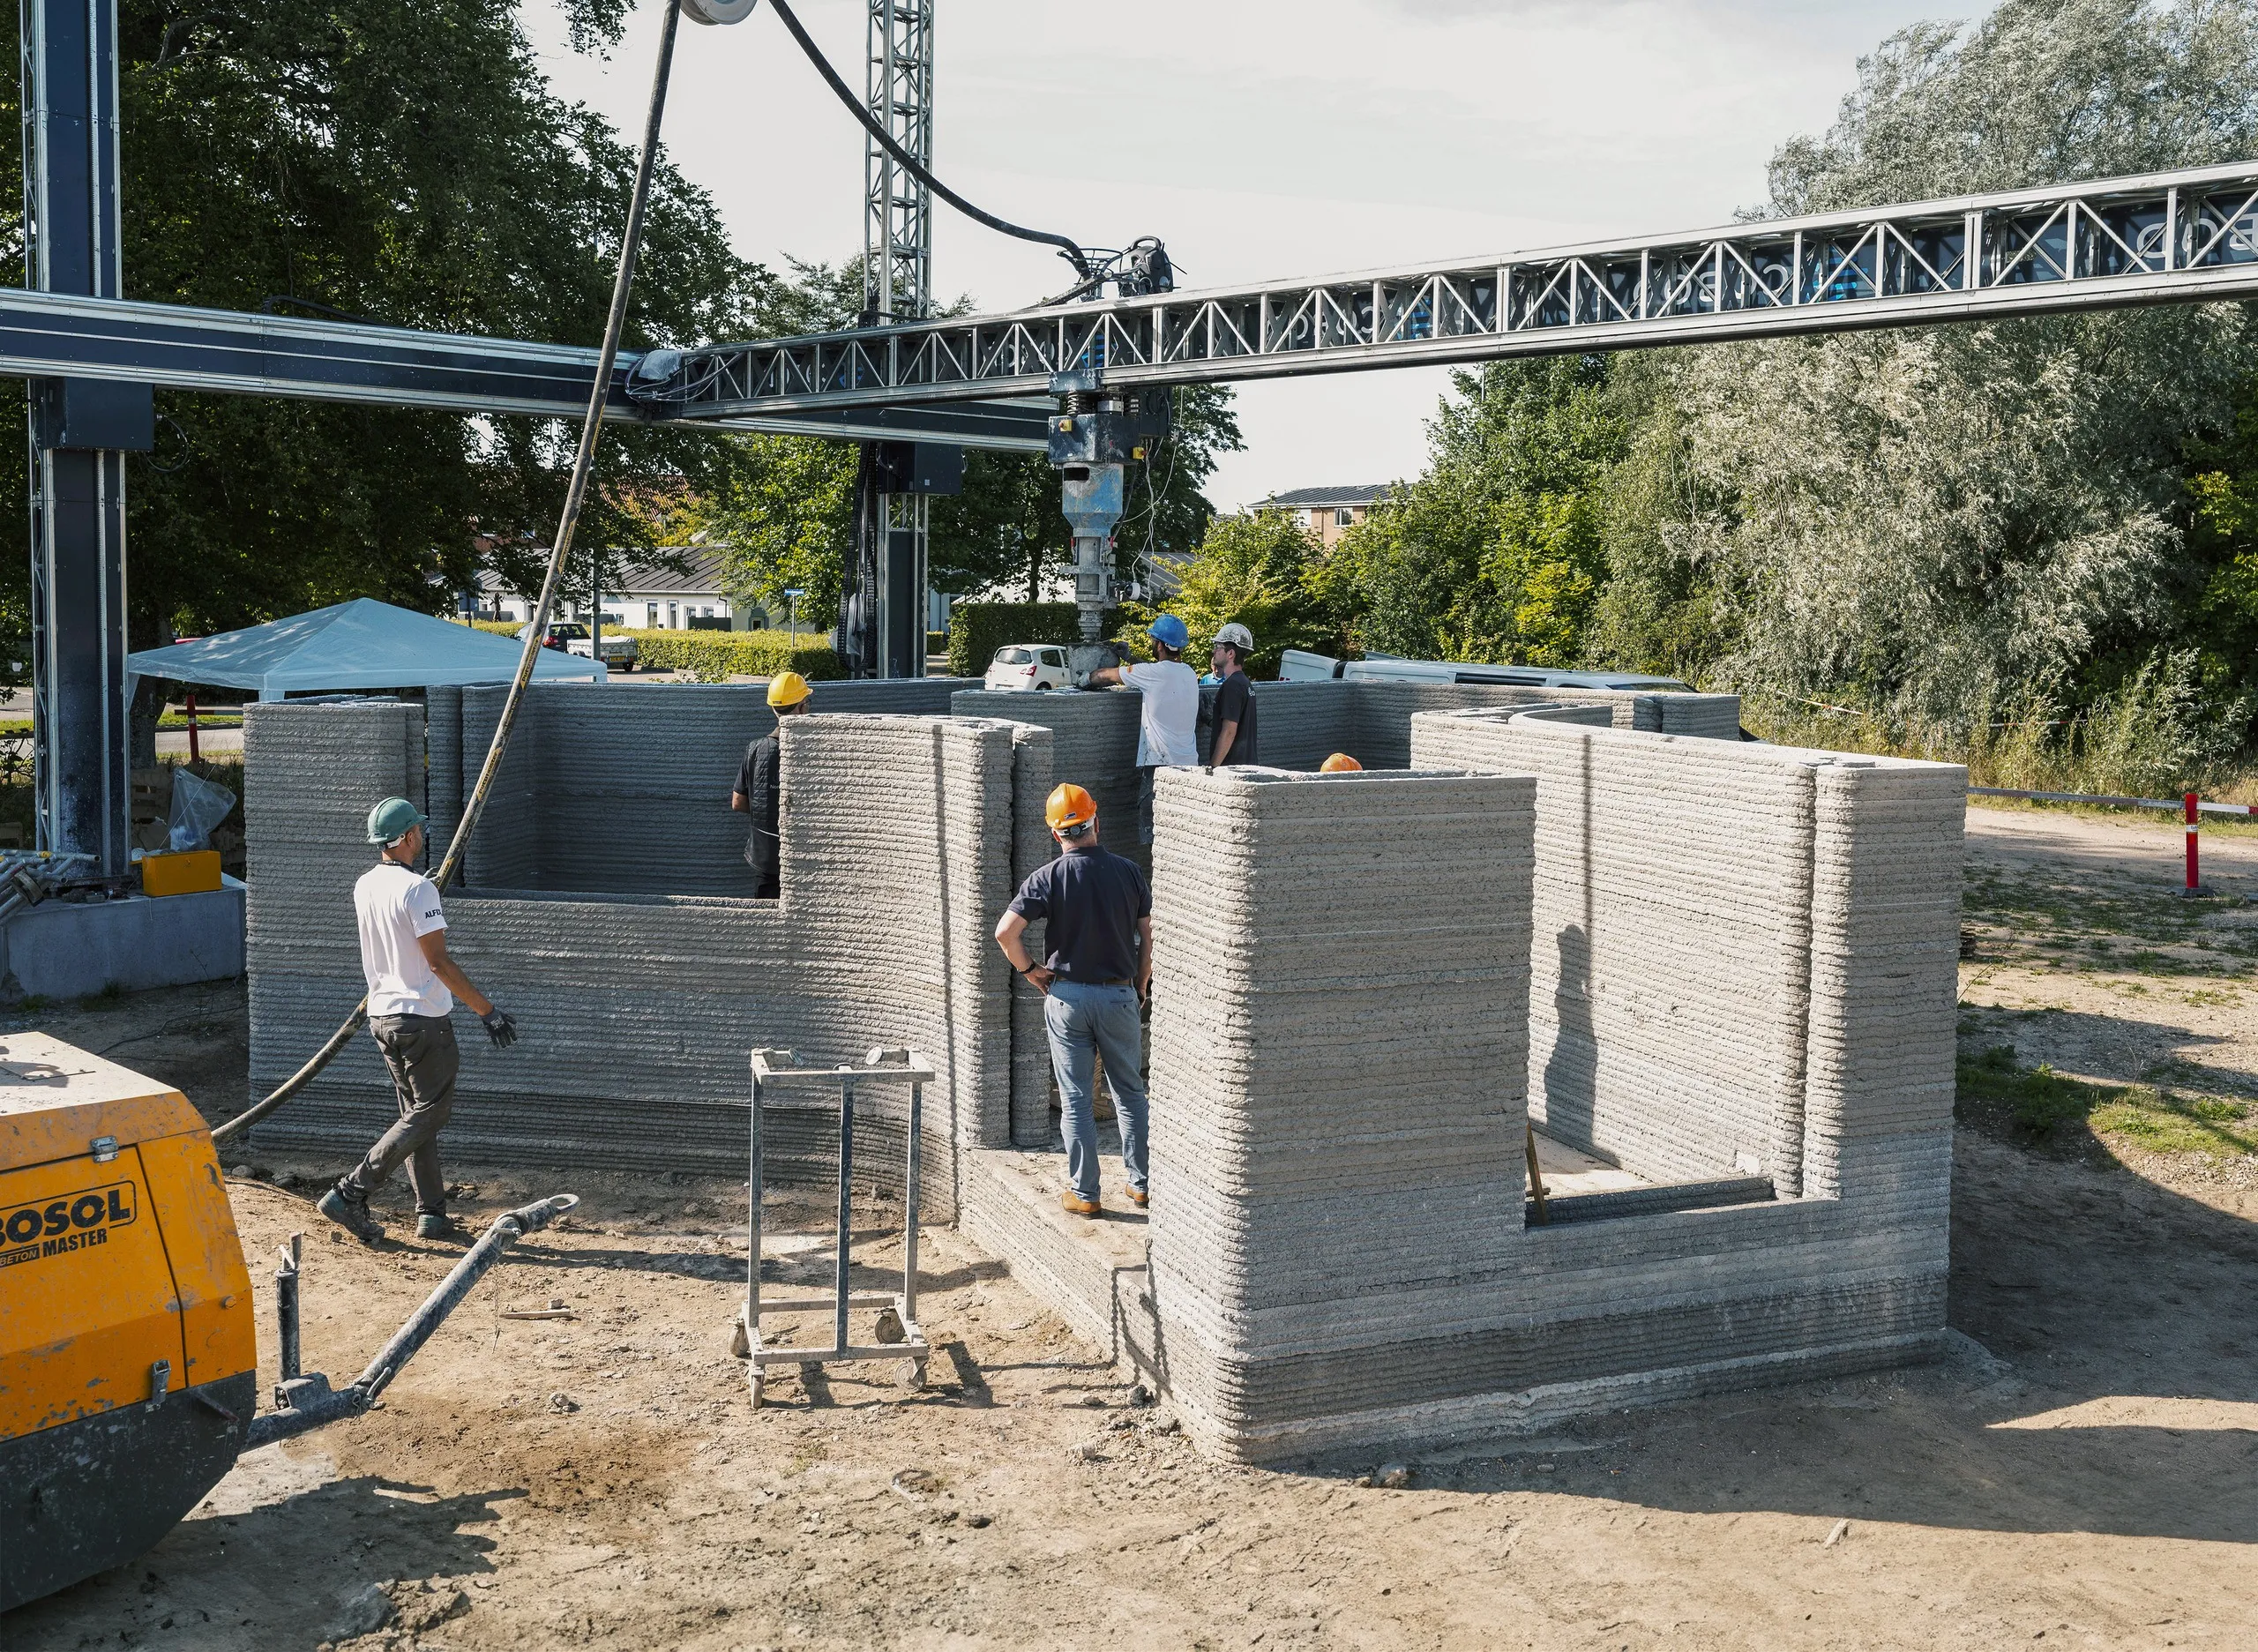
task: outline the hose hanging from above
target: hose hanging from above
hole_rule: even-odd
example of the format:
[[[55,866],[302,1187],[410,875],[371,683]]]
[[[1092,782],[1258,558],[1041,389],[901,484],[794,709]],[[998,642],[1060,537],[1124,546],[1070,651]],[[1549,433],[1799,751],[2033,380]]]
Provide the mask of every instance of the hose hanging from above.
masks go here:
[[[1078,277],[1087,283],[1096,273],[1085,249],[1066,235],[1028,228],[1005,221],[977,207],[943,183],[875,120],[814,44],[786,0],[771,0],[771,7],[824,79],[866,131],[909,173],[958,211],[986,227],[1020,239],[1054,245],[1073,265]]]
[[[589,486],[602,418],[623,333],[658,144],[680,11],[676,0],[668,0],[662,26],[644,138],[630,201],[602,344],[572,469],[542,591],[527,625],[519,665],[474,791],[433,883],[443,891],[459,871],[498,773],[537,659]],[[341,1052],[368,1020],[365,996],[322,1048],[269,1096],[212,1130],[213,1141],[225,1141],[261,1121],[289,1101]]]

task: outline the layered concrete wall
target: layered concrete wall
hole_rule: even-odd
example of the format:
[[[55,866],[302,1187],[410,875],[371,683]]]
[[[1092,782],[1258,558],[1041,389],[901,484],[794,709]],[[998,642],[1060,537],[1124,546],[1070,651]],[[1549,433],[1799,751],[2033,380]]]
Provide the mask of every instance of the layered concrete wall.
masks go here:
[[[1764,1174],[1784,1193],[1836,1192],[1845,1093],[1858,1094],[1864,1132],[1887,1114],[1932,1134],[1949,1115],[1963,769],[1760,744],[1643,736],[1579,726],[1572,712],[1516,716],[1468,713],[1418,717],[1414,741],[1420,759],[1536,775],[1538,836],[1532,998],[1532,1110],[1547,1133],[1658,1183]],[[1837,985],[1851,958],[1877,973],[1863,999]]]
[[[490,1159],[737,1173],[745,1152],[746,1050],[756,1043],[790,1047],[812,1062],[851,1058],[874,1044],[915,1044],[931,1055],[942,1076],[927,1097],[929,1195],[943,1220],[954,1209],[954,1147],[1009,1140],[1010,976],[984,932],[1009,892],[1013,865],[1013,729],[1000,724],[932,717],[806,717],[785,724],[783,898],[780,901],[677,894],[449,893],[450,946],[475,982],[519,1020],[520,1043],[495,1052],[467,1018],[458,1018],[465,1065],[448,1138],[458,1152]],[[255,878],[250,900],[253,1091],[271,1088],[324,1039],[363,991],[350,893],[372,853],[361,839],[369,803],[416,780],[424,748],[418,708],[280,706],[252,707],[247,725],[247,800]],[[260,1132],[261,1140],[356,1154],[393,1114],[391,1086],[365,1036]],[[771,1164],[779,1177],[826,1175],[835,1138],[825,1107],[771,1118]],[[860,1162],[874,1183],[899,1182],[901,1097],[881,1101]]]
[[[1612,726],[1724,740],[1738,739],[1739,699],[1736,695],[1650,694],[1596,690],[1548,690],[1496,685],[1408,684],[1343,679],[1332,681],[1261,683],[1255,686],[1260,755],[1265,766],[1314,771],[1329,754],[1345,751],[1369,769],[1411,766],[1411,719],[1424,713],[1460,709],[1510,710],[1569,704],[1604,707]],[[1002,717],[1052,729],[1058,776],[1090,789],[1107,819],[1135,806],[1139,700],[1133,691],[991,693],[976,690],[956,695],[952,706],[958,714]],[[1203,762],[1213,751],[1215,686],[1203,686],[1197,740]]]
[[[743,856],[749,822],[727,806],[746,747],[778,726],[760,683],[714,685],[670,684],[632,688],[579,684],[536,684],[529,691],[464,874],[471,886],[515,890],[751,895],[755,882]],[[430,804],[435,855],[443,854],[482,764],[506,698],[506,687],[432,690],[430,703]],[[962,679],[893,681],[814,684],[811,714],[946,714]]]
[[[1152,1295],[1167,1332],[1167,1384],[1204,1435],[1241,1447],[1306,1417],[1312,1362],[1327,1366],[1327,1410],[1357,1411],[1392,1399],[1404,1373],[1366,1356],[1365,1331],[1394,1321],[1398,1299],[1495,1278],[1520,1242],[1534,784],[1524,778],[1407,773],[1320,777],[1238,768],[1163,774],[1155,858],[1156,977],[1153,1025]],[[1422,841],[1449,846],[1447,855],[1405,852]]]
[[[1092,784],[1110,822],[1133,819],[1136,701],[1127,695],[955,695],[958,710],[1007,708],[1021,718],[816,715],[785,725],[783,898],[542,890],[543,876],[615,876],[494,844],[490,867],[537,885],[451,893],[452,946],[526,1034],[508,1053],[469,1033],[452,1143],[478,1157],[736,1172],[744,1150],[746,1048],[782,1043],[817,1061],[914,1043],[943,1067],[929,1104],[931,1212],[995,1198],[981,1232],[1018,1236],[1013,1255],[1161,1381],[1210,1446],[1250,1459],[1472,1436],[1607,1407],[1919,1357],[1943,1327],[1962,771],[1640,729],[1643,696],[1522,713],[1529,690],[1501,704],[1422,713],[1427,689],[1265,684],[1265,750],[1320,757],[1372,705],[1379,738],[1402,717],[1409,768],[1326,778],[1268,769],[1163,774],[1153,861],[1160,963],[1153,1025],[1154,1178],[1151,1265],[1042,1258],[1041,1169],[980,1170],[973,1152],[1048,1140],[1050,1081],[1038,996],[1013,981],[989,935],[1011,888],[1051,853],[1041,802],[1057,779]],[[361,990],[350,899],[368,803],[390,791],[452,804],[482,744],[475,704],[435,697],[429,728],[415,706],[252,706],[247,725],[254,1090],[270,1088],[325,1037]],[[1779,1196],[1765,1204],[1526,1227],[1522,1134],[1532,1114],[1553,1134],[1663,1184],[1761,1173]],[[365,1038],[261,1135],[352,1156],[392,1114],[390,1088]],[[771,1121],[774,1172],[821,1179],[833,1153],[828,1107]],[[538,747],[497,804],[536,818],[550,808]],[[900,1162],[899,1103],[878,1118],[863,1167],[883,1184]]]
[[[1150,1280],[1153,1364],[1209,1446],[1247,1459],[1441,1440],[1529,1426],[1595,1409],[1923,1357],[1943,1328],[1961,772],[1948,766],[1884,763],[1595,726],[1600,708],[1420,717],[1412,774],[1364,776],[1363,784],[1456,787],[1470,818],[1454,822],[1406,807],[1366,811],[1362,794],[1305,780],[1269,792],[1251,775],[1167,774],[1155,861],[1162,965],[1154,1026],[1155,1185]],[[1543,1227],[1522,1225],[1519,1087],[1523,1074],[1551,1132],[1604,1147],[1654,1181],[1695,1181],[1761,1164],[1782,1194],[1771,1203]],[[1262,806],[1275,794],[1307,811],[1299,838],[1277,830]],[[1446,763],[1485,770],[1514,796],[1481,794],[1478,777],[1417,779]],[[1523,1007],[1531,1043],[1483,1043]],[[1514,923],[1492,903],[1499,886],[1533,896]],[[1531,858],[1516,873],[1483,858],[1521,843]],[[1392,979],[1406,953],[1434,977]],[[1366,968],[1394,994],[1359,1000]],[[1583,975],[1558,964],[1571,930]],[[1476,1173],[1450,1180],[1445,1143]]]

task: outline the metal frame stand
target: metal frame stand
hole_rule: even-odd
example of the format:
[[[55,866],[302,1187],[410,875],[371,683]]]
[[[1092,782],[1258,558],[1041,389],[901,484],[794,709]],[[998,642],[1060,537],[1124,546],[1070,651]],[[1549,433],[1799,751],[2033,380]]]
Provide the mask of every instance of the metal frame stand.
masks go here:
[[[923,1054],[912,1049],[871,1049],[858,1065],[801,1068],[789,1050],[752,1050],[749,1141],[748,1265],[745,1296],[733,1328],[732,1353],[745,1361],[751,1406],[762,1404],[765,1369],[779,1364],[811,1367],[871,1360],[901,1361],[905,1387],[922,1388],[931,1349],[916,1318],[917,1252],[922,1163],[922,1090],[936,1075]],[[765,1093],[770,1087],[790,1084],[837,1085],[840,1111],[834,1287],[831,1296],[763,1301],[759,1279],[764,1192],[763,1132]],[[855,1095],[859,1085],[906,1082],[910,1086],[907,1144],[903,1280],[900,1295],[849,1291]],[[830,1312],[834,1341],[829,1348],[798,1349],[763,1345],[760,1327],[762,1312]],[[880,1309],[871,1345],[849,1342],[848,1316],[851,1308]]]

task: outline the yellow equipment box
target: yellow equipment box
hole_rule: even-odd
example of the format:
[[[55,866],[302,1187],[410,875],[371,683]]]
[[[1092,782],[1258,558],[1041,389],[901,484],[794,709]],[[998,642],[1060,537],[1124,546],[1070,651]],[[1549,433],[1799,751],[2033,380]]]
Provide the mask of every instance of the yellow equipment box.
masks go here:
[[[252,1292],[221,1169],[205,1123],[180,1093],[41,1034],[0,1035],[0,1611],[141,1553],[199,1501],[236,1458],[258,1402]]]
[[[142,887],[146,896],[165,896],[214,891],[223,887],[221,858],[219,851],[208,848],[145,855],[140,862]]]

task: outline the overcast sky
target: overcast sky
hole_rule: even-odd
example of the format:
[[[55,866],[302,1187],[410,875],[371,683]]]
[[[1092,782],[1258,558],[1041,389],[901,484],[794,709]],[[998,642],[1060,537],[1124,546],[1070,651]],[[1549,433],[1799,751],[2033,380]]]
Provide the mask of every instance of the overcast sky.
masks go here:
[[[1283,278],[1716,224],[1763,197],[1765,163],[1779,140],[1828,125],[1864,51],[1907,22],[1981,15],[1990,0],[1155,0],[1103,6],[1050,0],[938,0],[935,168],[953,187],[998,215],[1103,246],[1161,235],[1188,287]],[[734,27],[683,26],[664,134],[673,160],[714,196],[742,254],[781,267],[783,255],[831,260],[860,251],[864,137],[764,7]],[[1225,509],[1298,486],[1383,482],[1417,472],[1444,371],[1423,369],[1247,385],[1238,399],[1247,451],[1227,457],[1208,490]],[[646,0],[609,64],[572,54],[550,0],[523,0],[527,28],[559,94],[594,104],[629,134],[640,131],[658,11]],[[1064,285],[1055,253],[993,235],[937,204],[936,288],[999,310],[1033,302]],[[864,0],[796,0],[797,13],[850,85],[861,86]]]

